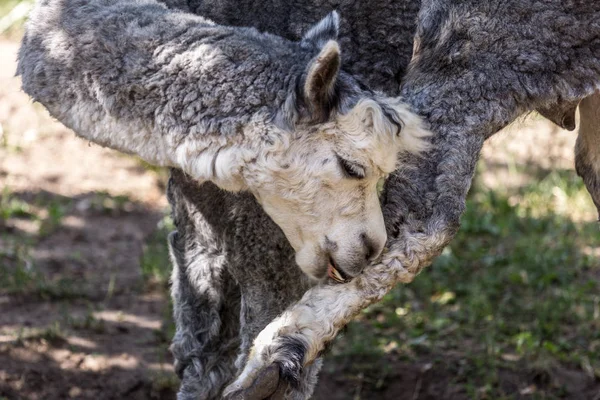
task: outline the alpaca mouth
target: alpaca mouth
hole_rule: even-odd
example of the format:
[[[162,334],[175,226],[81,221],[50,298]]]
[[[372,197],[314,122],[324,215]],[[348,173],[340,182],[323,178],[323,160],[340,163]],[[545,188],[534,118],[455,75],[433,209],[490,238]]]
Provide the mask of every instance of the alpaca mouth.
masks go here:
[[[327,269],[327,274],[330,278],[339,283],[345,283],[349,281],[348,277],[339,270],[337,269],[335,264],[332,258],[330,256],[329,261],[329,263]]]

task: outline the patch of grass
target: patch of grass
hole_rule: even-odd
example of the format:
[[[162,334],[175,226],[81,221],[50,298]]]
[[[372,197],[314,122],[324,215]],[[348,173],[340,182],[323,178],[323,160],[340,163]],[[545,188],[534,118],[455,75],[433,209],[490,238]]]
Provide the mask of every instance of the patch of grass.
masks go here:
[[[89,303],[87,312],[82,316],[73,316],[69,311],[68,305],[65,305],[61,312],[63,321],[65,325],[75,330],[85,330],[100,334],[106,332],[105,320],[96,318],[94,314],[97,309],[99,308],[97,304]]]
[[[53,300],[61,300],[83,298],[89,297],[84,288],[75,282],[67,278],[63,278],[55,280],[49,280],[33,267],[28,264],[18,264],[15,266],[3,266],[0,270],[0,285],[3,294],[19,295],[38,298],[46,301]]]
[[[64,342],[66,336],[59,322],[54,322],[53,324],[45,328],[24,328],[19,330],[16,342],[17,345],[22,345],[27,342],[38,341],[43,341],[47,342],[51,344],[55,344]]]
[[[13,137],[9,138],[9,130],[7,126],[0,122],[0,150],[9,153],[19,153],[23,151],[23,148],[18,144],[13,143],[12,138]],[[1,33],[0,37],[2,37]]]
[[[46,300],[55,299],[87,298],[87,285],[78,284],[67,276],[60,276],[55,279],[49,279],[45,273],[36,267],[34,258],[30,256],[30,249],[35,247],[37,243],[53,234],[63,226],[65,217],[77,213],[75,199],[42,191],[36,194],[28,193],[14,193],[6,186],[0,194],[0,228],[9,228],[0,237],[0,289],[2,293],[35,296]],[[141,262],[143,275],[146,283],[162,285],[166,289],[170,272],[170,264],[166,239],[167,235],[173,228],[169,217],[165,217],[159,224],[156,232],[146,244]],[[126,196],[113,196],[105,192],[99,192],[79,201],[84,207],[92,212],[117,216],[134,211],[141,206]],[[115,286],[115,276],[110,281],[105,300],[111,299]],[[32,220],[35,224],[23,225],[19,219]],[[82,259],[82,254],[72,253],[72,260]]]
[[[0,195],[0,226],[11,218],[29,218],[34,217],[34,215],[29,204],[12,196],[10,189],[7,187],[5,187]]]
[[[547,376],[557,369],[575,370],[592,378],[600,376],[600,262],[596,253],[600,248],[600,230],[596,221],[574,223],[574,216],[596,212],[581,181],[572,173],[552,172],[538,182],[519,189],[516,193],[504,193],[479,187],[470,194],[460,232],[442,255],[412,283],[395,288],[379,303],[366,310],[348,329],[346,334],[333,349],[332,358],[340,362],[349,357],[392,355],[397,358],[413,361],[431,360],[455,371],[453,380],[466,390],[471,398],[507,398],[503,388],[503,371],[519,371],[524,383],[536,376]],[[549,378],[536,389],[539,396],[553,396],[566,389],[557,386],[553,379]],[[355,373],[365,370],[354,368]]]
[[[169,352],[168,348],[174,335],[176,330],[172,312],[173,308],[172,300],[168,293],[168,289],[172,266],[169,255],[169,250],[167,240],[168,234],[174,230],[174,225],[170,215],[165,215],[157,225],[157,229],[147,241],[144,246],[143,253],[140,262],[142,273],[145,283],[146,289],[157,289],[164,292],[168,299],[167,306],[162,310],[163,320],[161,328],[155,332],[159,342],[158,351],[165,354]]]
[[[176,393],[180,385],[180,381],[178,377],[172,372],[161,371],[156,373],[151,377],[152,383],[151,391],[150,396],[151,399],[161,399],[165,397],[165,394],[169,394]]]
[[[45,300],[56,299],[69,299],[84,296],[84,291],[68,277],[50,280],[36,267],[33,259],[30,255],[30,251],[39,239],[49,235],[58,229],[61,225],[67,209],[64,200],[56,199],[47,200],[40,197],[29,203],[12,193],[9,187],[4,187],[0,199],[0,227],[10,227],[19,219],[34,220],[40,224],[36,234],[9,230],[0,237],[0,289],[3,294],[15,294],[38,297]]]
[[[29,244],[26,240],[22,240],[5,235],[2,238],[0,250],[0,287],[4,293],[8,293],[19,292],[29,284],[32,280],[33,270],[29,255]]]
[[[171,264],[169,256],[169,251],[167,241],[168,234],[174,230],[174,226],[170,216],[166,214],[158,224],[156,232],[151,236],[144,246],[143,254],[140,262],[143,276],[147,283],[152,285],[157,284],[166,288],[168,283],[171,272]]]
[[[71,206],[71,199],[67,197],[54,196],[49,198],[43,194],[39,194],[33,201],[29,202],[23,200],[12,192],[9,187],[4,187],[0,196],[0,226],[11,226],[10,220],[17,219],[28,219],[37,221],[39,225],[37,234],[41,237],[45,237],[56,231],[62,224],[63,219],[66,215]]]
[[[5,294],[32,296],[45,300],[58,300],[80,298],[87,298],[86,289],[66,276],[59,279],[50,280],[40,271],[35,266],[29,254],[33,239],[14,237],[6,235],[2,237],[0,249],[0,293]]]
[[[62,224],[63,219],[66,214],[66,207],[57,201],[53,201],[46,207],[47,216],[41,220],[41,223],[39,229],[39,235],[42,237],[46,237],[50,235],[58,229]]]
[[[121,215],[122,213],[131,212],[135,207],[134,201],[125,195],[118,195],[114,196],[104,191],[97,191],[90,200],[90,209],[103,214],[115,216]]]

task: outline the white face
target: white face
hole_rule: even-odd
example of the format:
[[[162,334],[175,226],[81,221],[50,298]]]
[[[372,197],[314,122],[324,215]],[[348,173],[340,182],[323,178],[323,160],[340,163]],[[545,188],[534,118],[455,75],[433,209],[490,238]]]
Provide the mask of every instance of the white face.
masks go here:
[[[377,188],[379,182],[395,169],[398,153],[404,150],[415,152],[423,150],[427,144],[421,139],[429,133],[421,128],[418,119],[399,104],[395,104],[393,109],[404,123],[401,130],[385,117],[374,100],[363,100],[346,115],[341,115],[333,122],[313,126],[295,134],[282,149],[269,153],[254,166],[252,187],[255,195],[268,215],[279,225],[296,252],[296,262],[305,273],[319,281],[328,275],[339,282],[357,276],[367,264],[381,254],[387,238]]]

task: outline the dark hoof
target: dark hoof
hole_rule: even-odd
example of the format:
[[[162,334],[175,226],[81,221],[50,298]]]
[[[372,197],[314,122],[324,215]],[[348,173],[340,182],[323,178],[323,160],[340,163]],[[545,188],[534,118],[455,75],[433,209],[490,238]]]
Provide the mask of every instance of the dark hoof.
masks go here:
[[[260,374],[250,387],[231,394],[232,395],[227,396],[227,400],[283,400],[288,386],[288,383],[280,379],[279,365],[271,365]]]

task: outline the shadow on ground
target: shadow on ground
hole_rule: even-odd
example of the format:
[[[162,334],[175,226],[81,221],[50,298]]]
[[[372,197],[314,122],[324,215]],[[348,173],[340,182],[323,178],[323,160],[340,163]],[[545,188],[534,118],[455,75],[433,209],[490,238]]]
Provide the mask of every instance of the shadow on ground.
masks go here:
[[[166,281],[169,268],[166,252],[165,229],[160,229],[163,213],[126,197],[94,192],[68,197],[45,191],[5,192],[0,200],[0,303],[3,311],[0,315],[0,396],[10,399],[150,399],[172,399],[178,382],[172,371],[168,345],[172,331]]]

